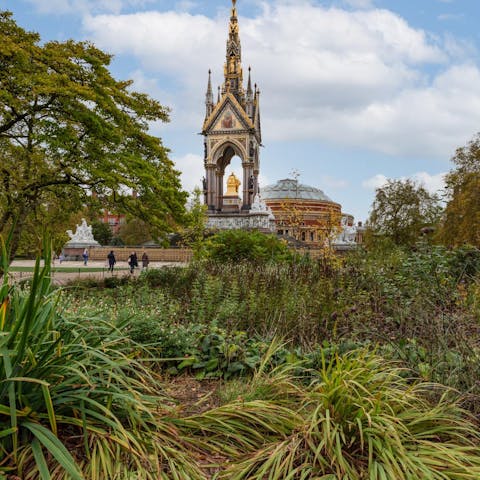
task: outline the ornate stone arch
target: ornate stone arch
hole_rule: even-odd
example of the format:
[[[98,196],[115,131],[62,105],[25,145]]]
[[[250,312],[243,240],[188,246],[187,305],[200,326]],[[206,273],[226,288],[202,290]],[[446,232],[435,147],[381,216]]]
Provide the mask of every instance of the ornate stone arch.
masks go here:
[[[207,165],[207,183],[209,187],[207,194],[207,203],[209,206],[209,210],[214,211],[221,212],[223,207],[224,185],[224,180],[225,170],[234,156],[240,157],[242,164],[242,168],[245,169],[247,154],[244,146],[236,139],[228,138],[222,140],[214,147],[210,153]],[[244,197],[243,204],[246,205],[249,203],[249,196],[244,187]],[[245,171],[243,177],[247,177]]]
[[[244,147],[240,142],[233,139],[227,139],[215,146],[211,153],[211,160],[214,165],[218,167],[218,163],[221,158],[225,157],[225,154],[227,154],[226,160],[224,163],[224,168],[228,165],[233,157],[234,156],[239,156],[243,164],[247,157],[247,153]],[[228,151],[229,147],[234,153]]]

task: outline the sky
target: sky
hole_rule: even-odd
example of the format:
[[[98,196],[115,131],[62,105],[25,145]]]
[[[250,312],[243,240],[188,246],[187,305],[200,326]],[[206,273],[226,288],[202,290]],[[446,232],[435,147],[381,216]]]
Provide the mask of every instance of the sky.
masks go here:
[[[237,0],[244,71],[251,65],[253,81],[259,85],[263,144],[260,160],[260,182],[263,186],[296,175],[301,183],[319,188],[361,222],[367,219],[377,189],[389,179],[415,179],[433,192],[442,192],[444,174],[452,168],[451,159],[457,148],[466,145],[480,130],[480,31],[477,24],[480,13],[480,0]],[[205,96],[209,68],[215,88],[222,83],[231,0],[0,0],[0,10],[11,10],[18,24],[26,29],[40,33],[42,40],[87,40],[114,55],[110,69],[117,79],[133,79],[135,90],[147,93],[171,109],[170,123],[152,123],[150,132],[161,137],[182,176],[183,187],[189,191],[200,185],[203,174],[203,139],[200,133],[205,114]],[[231,168],[238,174],[241,169],[239,158],[234,161]]]

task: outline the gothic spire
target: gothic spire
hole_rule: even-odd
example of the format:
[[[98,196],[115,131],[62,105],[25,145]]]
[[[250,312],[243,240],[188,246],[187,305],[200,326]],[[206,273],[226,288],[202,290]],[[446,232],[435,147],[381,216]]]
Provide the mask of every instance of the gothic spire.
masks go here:
[[[214,103],[213,93],[211,81],[211,70],[209,70],[208,75],[208,81],[206,97],[206,116],[208,117],[211,113],[213,111]]]
[[[244,104],[243,76],[243,72],[241,64],[241,46],[239,32],[239,28],[236,5],[236,0],[232,0],[232,7],[229,28],[229,34],[227,42],[226,57],[226,61],[224,69],[225,77],[225,83],[223,89],[224,92],[228,91],[234,95],[241,104]]]
[[[248,81],[246,95],[246,111],[248,116],[253,119],[254,103],[254,96],[252,88],[251,77],[251,69],[249,66],[248,73]]]

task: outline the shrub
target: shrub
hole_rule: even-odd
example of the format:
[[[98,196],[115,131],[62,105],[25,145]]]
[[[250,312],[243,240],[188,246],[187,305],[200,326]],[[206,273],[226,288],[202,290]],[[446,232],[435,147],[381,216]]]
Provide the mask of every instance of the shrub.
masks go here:
[[[197,332],[203,328],[198,325],[187,326],[175,324],[168,320],[164,321],[158,318],[151,318],[135,319],[131,321],[128,331],[130,338],[135,342],[154,350],[158,357],[165,359],[170,359],[184,357],[194,351],[200,333]]]
[[[127,285],[132,282],[136,281],[130,276],[125,275],[123,276],[106,276],[103,280],[103,286],[106,288],[112,289],[117,288],[121,286]]]
[[[196,266],[188,268],[188,267],[169,266],[164,268],[150,269],[142,272],[139,280],[142,282],[146,282],[150,287],[157,288],[161,288],[171,293],[177,297],[182,297],[187,294],[194,280],[200,273],[196,267]]]
[[[449,261],[452,274],[458,281],[464,278],[471,279],[480,274],[480,249],[468,245],[467,245],[451,250]]]
[[[286,243],[273,235],[263,233],[256,231],[234,230],[226,230],[216,234],[209,239],[205,249],[205,255],[211,259],[223,262],[238,262],[246,260],[266,262],[264,261],[280,261],[289,259],[291,254]]]

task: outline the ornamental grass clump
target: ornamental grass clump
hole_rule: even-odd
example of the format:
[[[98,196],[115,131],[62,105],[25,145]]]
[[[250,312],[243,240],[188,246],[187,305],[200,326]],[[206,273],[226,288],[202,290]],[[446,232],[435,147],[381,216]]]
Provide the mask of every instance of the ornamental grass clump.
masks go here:
[[[176,429],[166,417],[171,412],[166,406],[168,400],[158,386],[158,379],[139,361],[134,360],[134,350],[120,332],[122,326],[104,322],[97,318],[62,318],[57,304],[58,292],[51,290],[49,253],[47,248],[44,267],[37,261],[30,289],[23,290],[10,285],[5,274],[0,291],[0,479],[6,474],[24,480],[68,479],[73,480],[87,479],[92,480],[139,478],[150,480],[179,478],[196,480],[204,477],[195,461],[195,453],[188,452]],[[2,251],[3,271],[9,273],[5,246]]]
[[[449,399],[450,393],[438,385],[409,383],[399,368],[370,353],[357,352],[341,356],[332,356],[318,372],[310,372],[315,378],[298,399],[298,392],[289,405],[272,402],[251,402],[243,405],[237,402],[195,418],[195,423],[204,437],[207,432],[214,449],[225,444],[224,451],[233,455],[219,478],[231,480],[305,480],[309,479],[340,480],[472,480],[480,478],[480,456],[478,452],[479,435],[465,412]],[[430,401],[435,396],[441,400]]]

